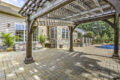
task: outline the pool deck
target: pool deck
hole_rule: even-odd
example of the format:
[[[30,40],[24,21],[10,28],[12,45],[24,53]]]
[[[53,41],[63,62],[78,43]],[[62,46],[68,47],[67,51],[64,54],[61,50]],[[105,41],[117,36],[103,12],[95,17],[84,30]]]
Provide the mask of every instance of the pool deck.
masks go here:
[[[35,60],[35,63],[29,64],[27,65],[23,63],[23,61],[25,57],[25,53],[23,52],[11,52],[7,53],[7,52],[0,53],[0,80],[115,80],[112,78],[119,76],[120,76],[120,60],[117,60],[110,58],[112,56],[113,50],[112,50],[97,48],[94,46],[90,46],[86,47],[75,47],[74,50],[76,51],[72,52],[67,51],[69,50],[61,49],[44,49],[38,50],[33,52],[33,56]],[[119,80],[120,80],[120,79],[116,79]]]

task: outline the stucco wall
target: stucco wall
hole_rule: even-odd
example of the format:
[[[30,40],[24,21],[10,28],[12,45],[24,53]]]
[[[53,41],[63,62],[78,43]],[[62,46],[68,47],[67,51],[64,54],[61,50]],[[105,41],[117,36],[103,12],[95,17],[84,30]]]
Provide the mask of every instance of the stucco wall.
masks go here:
[[[47,26],[38,26],[38,31],[39,29],[38,34],[39,35],[42,33],[46,38],[47,36]]]
[[[68,26],[57,26],[57,48],[59,48],[61,44],[62,45],[64,46],[62,47],[69,47],[69,38],[67,39],[62,39],[62,29],[65,28],[63,29],[68,29]]]
[[[61,44],[62,46],[63,44],[63,48],[69,47],[70,45],[70,30],[68,33],[68,39],[62,39],[62,29],[65,28],[63,29],[68,29],[69,30],[68,26],[57,26],[57,48],[59,48]],[[77,32],[73,32],[73,41],[77,39],[78,35]]]
[[[73,33],[73,41],[75,42],[76,39],[78,39],[78,34],[75,30]]]

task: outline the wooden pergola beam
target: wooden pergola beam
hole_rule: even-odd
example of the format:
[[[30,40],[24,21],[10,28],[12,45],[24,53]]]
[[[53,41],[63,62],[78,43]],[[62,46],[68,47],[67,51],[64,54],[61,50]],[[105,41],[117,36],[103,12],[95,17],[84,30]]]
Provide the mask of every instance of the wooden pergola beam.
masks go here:
[[[63,18],[63,20],[66,19],[72,18],[77,16],[86,14],[91,13],[92,13],[97,10],[102,9],[99,7],[92,9],[78,13],[79,14],[75,14],[71,16],[66,16],[68,17]],[[106,8],[110,7],[110,5],[106,5],[101,7]]]
[[[57,20],[51,19],[44,19],[41,18],[37,19],[34,25],[35,26],[59,26],[57,25],[62,26],[74,26],[74,22],[61,20],[55,19]]]
[[[52,18],[56,17],[61,18],[61,17],[65,17],[66,15],[71,16],[72,15],[71,11],[68,12],[65,8],[62,8],[58,9],[54,12],[49,13],[48,16],[49,17],[54,17]]]
[[[106,1],[108,3],[109,3],[114,7],[116,11],[120,14],[120,0],[103,0]]]
[[[32,19],[40,17],[53,11],[61,7],[62,6],[63,6],[70,3],[71,2],[76,0],[56,0],[53,4],[49,4],[49,6],[48,6],[43,9],[38,11],[34,14],[31,15],[30,20],[32,20]]]
[[[73,13],[75,13],[82,12],[78,9],[77,9],[71,5],[69,4],[63,7],[66,9],[67,9]]]
[[[88,10],[88,6],[85,5],[82,1],[79,0],[72,2],[76,5],[80,6],[82,9],[87,10]]]
[[[114,29],[114,23],[111,22],[107,19],[103,19],[105,20],[101,20],[107,23]]]
[[[104,12],[99,3],[98,0],[93,0],[93,2],[94,2],[96,6],[100,7],[100,11],[102,12],[103,15]]]
[[[112,14],[101,16],[96,17],[92,18],[88,18],[83,20],[79,20],[75,22],[75,24],[79,24],[84,23],[96,21],[103,20],[107,19],[114,18],[114,13]]]

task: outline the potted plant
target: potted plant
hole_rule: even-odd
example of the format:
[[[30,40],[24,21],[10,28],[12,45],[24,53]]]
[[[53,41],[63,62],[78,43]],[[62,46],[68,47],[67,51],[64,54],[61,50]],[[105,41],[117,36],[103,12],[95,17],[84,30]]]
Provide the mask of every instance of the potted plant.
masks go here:
[[[2,41],[3,45],[7,47],[6,50],[6,51],[10,52],[8,51],[12,51],[12,48],[11,47],[14,43],[15,39],[19,39],[18,38],[17,36],[11,36],[11,33],[1,33],[2,39]]]
[[[39,37],[39,40],[42,46],[43,48],[45,44],[45,38],[42,33]]]

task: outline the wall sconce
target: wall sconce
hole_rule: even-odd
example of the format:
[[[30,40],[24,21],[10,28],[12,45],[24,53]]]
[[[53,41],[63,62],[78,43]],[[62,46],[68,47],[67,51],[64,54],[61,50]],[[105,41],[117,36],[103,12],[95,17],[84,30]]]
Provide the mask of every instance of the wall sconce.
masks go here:
[[[9,28],[10,27],[10,23],[8,23],[7,27]]]

